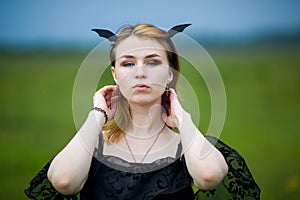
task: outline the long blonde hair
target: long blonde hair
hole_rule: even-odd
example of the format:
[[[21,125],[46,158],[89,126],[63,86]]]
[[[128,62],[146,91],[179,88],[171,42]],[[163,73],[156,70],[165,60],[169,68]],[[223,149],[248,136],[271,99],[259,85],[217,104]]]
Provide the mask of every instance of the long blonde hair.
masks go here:
[[[134,26],[127,26],[123,27],[117,36],[116,40],[112,45],[110,52],[110,58],[111,66],[114,67],[115,65],[116,53],[115,55],[116,48],[121,42],[127,38],[132,35],[143,38],[147,39],[151,39],[159,43],[165,48],[169,64],[172,69],[178,72],[180,71],[179,59],[177,53],[175,46],[172,41],[169,34],[165,31],[150,24],[138,24]],[[121,93],[119,96],[119,100],[117,104],[117,109],[114,118],[108,121],[103,128],[103,131],[106,131],[105,140],[108,144],[117,143],[125,134],[124,130],[128,128],[131,118],[129,106],[126,100]],[[176,84],[178,79],[178,73],[173,73],[173,79],[169,85],[172,88],[176,88]],[[166,96],[165,92],[162,96],[162,100]]]

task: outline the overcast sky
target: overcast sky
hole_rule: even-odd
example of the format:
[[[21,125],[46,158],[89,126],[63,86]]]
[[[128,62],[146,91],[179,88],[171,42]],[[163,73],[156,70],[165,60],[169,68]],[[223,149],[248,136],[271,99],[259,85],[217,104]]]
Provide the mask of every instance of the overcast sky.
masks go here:
[[[93,28],[106,28],[116,32],[119,27],[125,24],[133,24],[145,22],[150,23],[162,28],[167,29],[177,24],[184,23],[190,23],[194,24],[185,31],[186,34],[201,35],[241,37],[264,32],[292,31],[300,29],[300,0],[250,0],[246,1],[236,0],[209,0],[205,1],[197,0],[176,0],[168,1],[158,0],[144,1],[140,0],[128,1],[120,1],[106,0],[108,1],[92,0],[87,1],[79,0],[64,0],[60,1],[56,0],[1,0],[0,7],[0,24],[1,28],[0,37],[0,43],[11,43],[64,42],[90,42],[96,40],[95,34],[89,30]]]

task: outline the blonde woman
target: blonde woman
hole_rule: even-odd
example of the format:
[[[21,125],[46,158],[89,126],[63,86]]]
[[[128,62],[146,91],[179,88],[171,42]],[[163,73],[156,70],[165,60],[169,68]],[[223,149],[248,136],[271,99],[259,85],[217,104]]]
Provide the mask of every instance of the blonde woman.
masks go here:
[[[94,29],[101,37],[105,37],[112,42],[110,54],[111,70],[115,85],[106,85],[94,94],[94,105],[81,129],[58,155],[44,168],[43,177],[37,185],[48,183],[50,198],[77,198],[76,193],[83,199],[195,199],[195,194],[191,186],[195,185],[201,191],[210,191],[215,189],[227,175],[229,167],[223,154],[203,136],[193,123],[190,114],[185,111],[181,105],[176,93],[176,85],[180,69],[178,56],[171,37],[189,25],[182,25],[174,27],[168,32],[149,24],[140,24],[133,26],[126,26],[116,35],[109,31],[101,29]],[[34,198],[41,197],[42,190],[33,184],[26,192],[29,197]]]

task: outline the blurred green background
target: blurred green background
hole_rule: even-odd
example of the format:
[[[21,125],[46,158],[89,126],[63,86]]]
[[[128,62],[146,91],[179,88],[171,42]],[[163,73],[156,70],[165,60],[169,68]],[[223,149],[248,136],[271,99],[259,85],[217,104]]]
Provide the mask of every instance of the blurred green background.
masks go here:
[[[243,155],[254,177],[261,189],[261,197],[266,200],[281,199],[297,199],[300,195],[300,158],[299,143],[300,135],[298,130],[300,115],[300,42],[288,42],[286,43],[260,43],[244,45],[219,45],[207,46],[206,48],[218,67],[223,78],[227,94],[227,116],[221,139]],[[78,51],[56,51],[44,49],[38,49],[29,51],[16,51],[2,50],[0,54],[0,161],[0,189],[0,199],[26,199],[23,190],[28,186],[31,179],[45,163],[64,147],[76,132],[72,114],[72,95],[73,85],[77,71],[88,52]],[[199,126],[205,133],[210,115],[208,94],[200,80],[195,79],[194,85],[199,85],[200,99],[203,99],[201,106],[201,121]],[[194,76],[186,62],[182,62],[183,75],[190,77]]]
[[[72,110],[72,93],[76,75],[83,61],[95,45],[104,40],[91,31],[92,28],[106,28],[114,32],[125,24],[150,23],[167,30],[173,26],[184,23],[193,23],[183,32],[204,46],[216,64],[223,78],[227,97],[227,114],[221,139],[243,155],[256,181],[261,189],[261,200],[300,199],[300,133],[298,129],[300,122],[300,21],[299,13],[300,3],[294,0],[279,1],[267,0],[238,1],[240,0],[222,1],[177,0],[169,1],[153,0],[146,3],[141,1],[92,1],[88,3],[81,1],[60,1],[50,0],[38,1],[2,0],[0,4],[0,161],[0,199],[18,200],[25,199],[24,191],[35,174],[54,156],[63,148],[76,132]],[[190,82],[197,93],[201,113],[199,127],[204,134],[207,130],[210,118],[210,96],[202,78],[186,60],[182,59],[182,73]],[[99,86],[111,81],[108,69]],[[81,98],[90,99],[92,106],[92,96]],[[187,105],[192,111],[194,105]]]

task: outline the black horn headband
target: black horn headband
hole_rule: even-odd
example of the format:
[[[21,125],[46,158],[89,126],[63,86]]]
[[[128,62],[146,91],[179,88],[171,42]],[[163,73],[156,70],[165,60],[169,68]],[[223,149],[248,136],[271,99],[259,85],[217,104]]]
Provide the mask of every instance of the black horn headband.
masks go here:
[[[101,37],[103,37],[107,39],[112,42],[115,42],[117,38],[117,35],[109,30],[103,29],[92,29],[92,31],[94,31]],[[178,33],[183,31],[186,27],[190,26],[192,24],[180,24],[182,25],[177,25],[173,27],[168,31],[166,32],[168,33],[170,37],[172,37]]]

